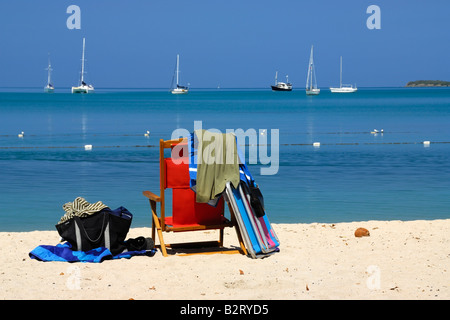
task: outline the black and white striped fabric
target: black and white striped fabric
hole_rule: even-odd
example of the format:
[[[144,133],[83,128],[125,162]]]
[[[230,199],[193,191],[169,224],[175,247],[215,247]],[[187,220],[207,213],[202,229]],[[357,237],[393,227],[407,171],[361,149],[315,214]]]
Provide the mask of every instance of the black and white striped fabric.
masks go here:
[[[61,218],[58,224],[60,224],[76,216],[81,218],[86,217],[102,210],[109,207],[99,201],[94,203],[90,203],[82,197],[78,197],[72,202],[64,203],[63,207],[65,214]]]

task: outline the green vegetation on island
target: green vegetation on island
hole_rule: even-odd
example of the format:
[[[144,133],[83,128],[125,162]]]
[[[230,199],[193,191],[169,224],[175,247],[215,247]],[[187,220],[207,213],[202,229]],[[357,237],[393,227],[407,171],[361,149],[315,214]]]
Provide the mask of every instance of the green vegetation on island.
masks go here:
[[[449,81],[433,80],[418,80],[416,81],[411,81],[406,84],[406,87],[437,87],[450,86],[450,82]]]

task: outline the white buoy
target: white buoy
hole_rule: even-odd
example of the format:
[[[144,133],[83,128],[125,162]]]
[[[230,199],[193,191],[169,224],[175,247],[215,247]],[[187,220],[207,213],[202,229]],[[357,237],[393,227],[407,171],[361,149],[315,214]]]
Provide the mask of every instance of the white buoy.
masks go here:
[[[22,132],[18,134],[19,139],[20,138],[23,138],[24,137],[24,133],[22,130]]]
[[[423,143],[425,146],[429,146],[430,145],[430,141],[423,141]]]
[[[314,142],[313,145],[315,147],[320,147],[321,143],[320,145],[320,142]]]
[[[92,150],[92,145],[86,145],[84,146],[85,150]]]

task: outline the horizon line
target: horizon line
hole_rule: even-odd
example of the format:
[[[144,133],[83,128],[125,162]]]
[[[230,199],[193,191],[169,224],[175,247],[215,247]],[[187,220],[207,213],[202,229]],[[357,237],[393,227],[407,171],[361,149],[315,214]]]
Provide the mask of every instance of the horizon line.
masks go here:
[[[218,90],[227,89],[225,90],[236,89],[256,89],[260,90],[264,89],[265,90],[270,89],[270,86],[264,87],[189,87],[189,89],[197,89]],[[155,90],[170,91],[172,88],[156,87],[100,87],[96,86],[95,89],[126,89],[149,90]],[[447,86],[439,86],[431,87],[433,86],[415,87],[409,87],[405,86],[358,86],[358,88],[450,88]],[[0,89],[39,89],[44,88],[44,86],[0,86]],[[66,89],[70,90],[71,86],[64,86],[60,87],[55,87],[55,89],[59,88],[60,89]],[[297,88],[293,88],[292,91],[305,90],[305,87],[299,87]],[[317,87],[320,89],[329,89],[329,86],[325,86],[323,87]]]

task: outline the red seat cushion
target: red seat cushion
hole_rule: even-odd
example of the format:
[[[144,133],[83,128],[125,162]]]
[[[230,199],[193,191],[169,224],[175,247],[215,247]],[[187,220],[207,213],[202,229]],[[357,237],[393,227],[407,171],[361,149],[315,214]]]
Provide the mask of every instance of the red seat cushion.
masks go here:
[[[196,194],[189,188],[173,188],[172,207],[172,223],[173,227],[221,224],[223,222],[224,202],[222,197],[215,208],[207,203],[196,203]]]

